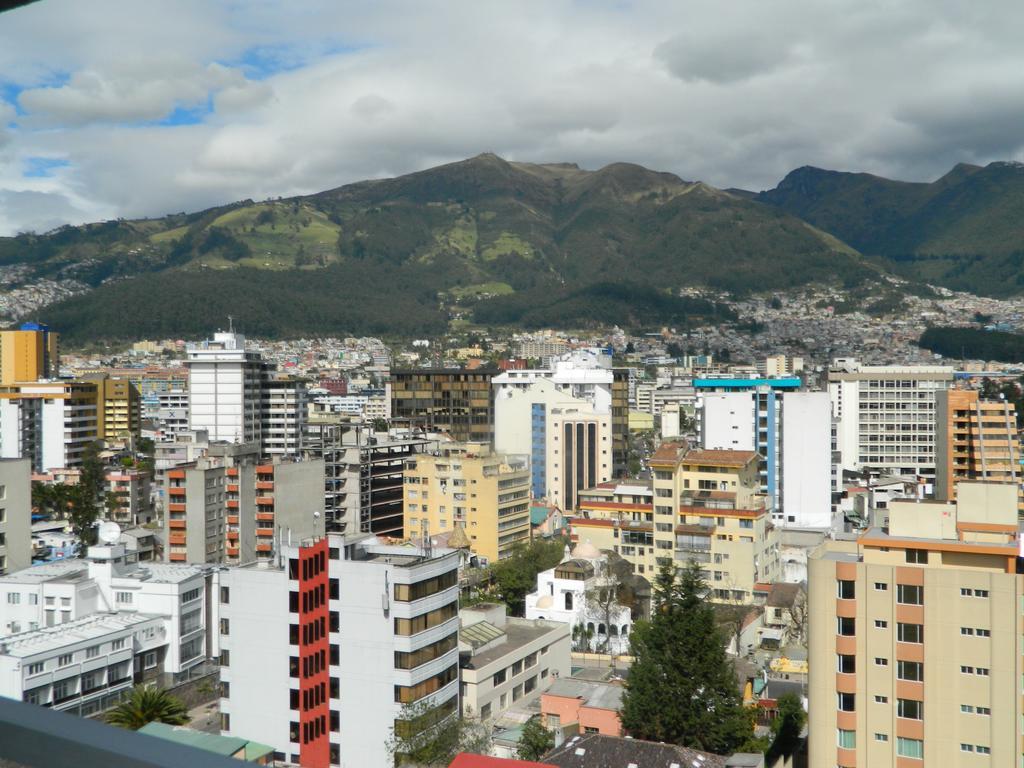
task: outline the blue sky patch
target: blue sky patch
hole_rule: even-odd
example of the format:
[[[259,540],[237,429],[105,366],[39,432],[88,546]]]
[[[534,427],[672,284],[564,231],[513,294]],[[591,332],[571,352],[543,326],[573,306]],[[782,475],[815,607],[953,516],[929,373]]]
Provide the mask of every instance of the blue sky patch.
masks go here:
[[[204,122],[205,118],[214,112],[213,99],[212,95],[207,98],[206,103],[190,106],[176,105],[173,111],[162,119],[154,122],[153,124],[163,126],[171,126],[194,125]]]
[[[65,159],[48,157],[34,156],[25,159],[24,164],[25,168],[22,175],[27,178],[45,178],[52,177],[55,169],[66,167],[70,165],[69,161]]]
[[[298,45],[287,44],[272,46],[260,46],[247,49],[237,59],[221,62],[226,66],[241,68],[248,79],[260,81],[281,73],[300,69],[314,61],[329,56],[355,52],[366,49],[370,45],[333,43]]]

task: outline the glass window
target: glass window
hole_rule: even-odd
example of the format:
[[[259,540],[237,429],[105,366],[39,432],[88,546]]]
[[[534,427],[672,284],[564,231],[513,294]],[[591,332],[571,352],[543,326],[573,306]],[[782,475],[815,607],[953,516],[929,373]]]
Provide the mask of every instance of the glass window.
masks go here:
[[[923,742],[922,740],[899,737],[897,739],[897,755],[903,757],[923,759]]]
[[[923,586],[899,584],[897,587],[897,602],[902,604],[923,605]]]
[[[855,635],[855,619],[851,617],[837,617],[837,634],[844,636],[851,636]]]
[[[837,745],[839,748],[850,749],[855,749],[856,732],[852,730],[845,730],[839,729],[837,732]]]
[[[898,630],[898,642],[913,643],[919,644],[923,642],[923,625],[917,624],[898,622],[897,628]]]
[[[898,701],[898,716],[907,719],[921,720],[923,716],[923,702],[915,700],[899,698]]]
[[[837,597],[840,599],[855,599],[855,582],[852,580],[837,580]]]

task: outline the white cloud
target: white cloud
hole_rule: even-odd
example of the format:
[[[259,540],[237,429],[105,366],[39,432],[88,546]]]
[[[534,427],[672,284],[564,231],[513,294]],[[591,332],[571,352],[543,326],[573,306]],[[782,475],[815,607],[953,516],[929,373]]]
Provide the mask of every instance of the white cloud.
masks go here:
[[[403,173],[490,150],[514,159],[577,162],[586,168],[628,160],[722,186],[771,187],[793,167],[809,164],[915,179],[936,178],[957,162],[1020,158],[1024,147],[1024,51],[1014,33],[1024,24],[1024,4],[1005,0],[976,6],[945,0],[911,0],[891,7],[848,0],[759,1],[615,4],[546,0],[509,4],[499,13],[493,4],[386,2],[369,5],[324,1],[301,6],[277,2],[89,3],[49,1],[5,14],[0,66],[4,79],[21,87],[22,116],[0,103],[0,189],[52,195],[33,219],[29,195],[5,212],[0,228],[13,232],[41,219],[157,215],[240,199],[313,192],[364,178]],[[71,165],[45,182],[20,178],[21,159],[37,155],[66,157]],[[201,108],[211,99],[215,111],[201,125],[153,126],[179,106]]]

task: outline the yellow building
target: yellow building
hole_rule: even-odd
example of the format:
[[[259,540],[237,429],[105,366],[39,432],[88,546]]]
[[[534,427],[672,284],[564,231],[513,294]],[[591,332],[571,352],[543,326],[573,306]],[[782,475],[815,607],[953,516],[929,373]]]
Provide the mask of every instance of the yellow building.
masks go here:
[[[130,435],[138,437],[141,429],[141,414],[140,395],[134,384],[127,379],[113,378],[102,375],[86,376],[83,380],[95,384],[97,400],[97,429],[99,439],[110,441],[126,439]]]
[[[57,378],[59,366],[59,334],[49,331],[47,326],[34,323],[25,323],[20,329],[0,331],[0,384],[11,384],[23,382],[34,382],[42,379]]]
[[[613,549],[633,565],[634,571],[650,579],[664,562],[682,566],[692,559],[702,566],[714,601],[752,604],[756,584],[776,581],[780,571],[777,534],[759,487],[757,472],[758,454],[752,451],[710,450],[688,450],[680,443],[666,443],[651,457],[652,480],[602,484],[579,494],[578,515],[571,522],[572,536],[579,541],[588,541],[600,549]]]
[[[809,557],[809,765],[816,766],[907,768],[911,766],[1013,766],[1021,764],[1024,708],[1024,577],[1017,572],[1018,539],[1017,490],[1014,484],[964,482],[957,487],[956,501],[890,501],[888,529],[871,528],[855,541],[828,541]]]
[[[438,535],[463,527],[473,553],[490,561],[507,557],[515,544],[530,538],[530,475],[527,457],[492,453],[485,444],[443,444],[440,450],[432,454],[419,454],[407,460],[404,475],[404,529],[406,536],[414,539],[427,534]]]

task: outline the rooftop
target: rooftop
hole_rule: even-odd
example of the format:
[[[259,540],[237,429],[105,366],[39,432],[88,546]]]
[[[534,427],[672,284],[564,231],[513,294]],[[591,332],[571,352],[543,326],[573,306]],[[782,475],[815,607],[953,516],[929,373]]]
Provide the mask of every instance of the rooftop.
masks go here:
[[[270,754],[274,751],[273,747],[236,737],[213,734],[178,726],[173,726],[158,722],[151,722],[139,729],[138,732],[228,757],[234,756],[242,749],[245,761],[255,761]]]
[[[569,624],[538,619],[532,620],[509,617],[503,630],[507,640],[474,656],[463,666],[468,669],[480,669],[539,639],[551,635],[553,641],[557,635],[569,635]],[[493,634],[492,630],[502,631],[488,622],[480,622],[460,631],[460,639],[475,631]],[[481,624],[486,624],[489,629],[476,630]]]
[[[621,707],[624,690],[622,686],[614,684],[580,680],[573,678],[557,678],[544,694],[568,698],[582,699],[586,706],[601,709],[618,711]]]
[[[733,467],[744,467],[759,456],[756,451],[747,451],[715,449],[694,449],[687,452],[683,458],[685,462],[698,464]]]
[[[42,628],[5,637],[0,640],[0,654],[20,658],[29,657],[66,647],[76,643],[98,639],[120,630],[129,630],[153,620],[161,620],[165,617],[154,614],[130,613],[123,612],[95,614],[51,627]]]
[[[637,766],[646,768],[726,768],[726,758],[718,755],[669,744],[597,734],[587,734],[572,738],[543,758],[557,768],[629,768]]]

